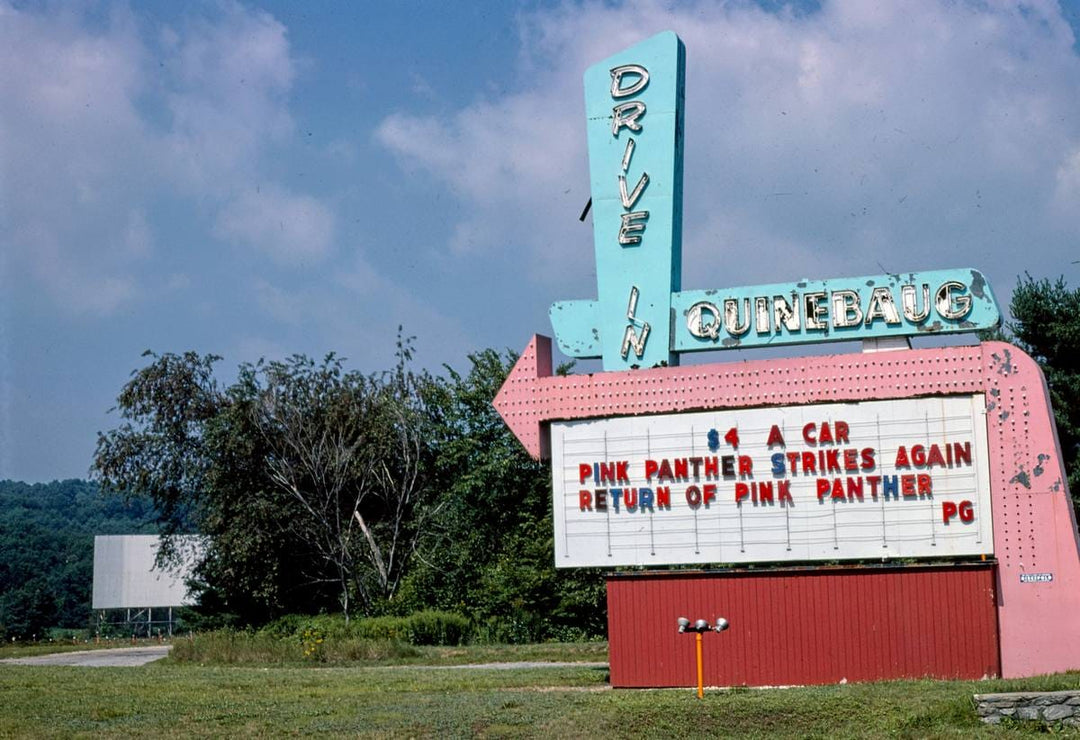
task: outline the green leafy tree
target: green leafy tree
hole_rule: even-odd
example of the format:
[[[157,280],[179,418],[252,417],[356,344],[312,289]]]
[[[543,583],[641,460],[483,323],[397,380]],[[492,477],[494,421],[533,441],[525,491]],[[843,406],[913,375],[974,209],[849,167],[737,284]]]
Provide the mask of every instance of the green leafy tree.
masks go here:
[[[94,484],[85,481],[68,480],[34,485],[12,481],[0,481],[0,637],[7,639],[29,639],[36,634],[39,638],[51,627],[84,628],[89,624],[93,555],[93,536],[97,534],[153,533],[154,512],[142,505],[126,506],[114,498],[103,498]]]
[[[3,614],[3,627],[6,635],[19,640],[42,639],[46,634],[47,629],[55,624],[56,616],[56,602],[46,578],[37,577],[14,590],[6,593],[0,599],[0,610]]]
[[[169,547],[163,548],[164,558],[175,557],[173,534],[192,529],[209,536],[210,547],[197,570],[204,608],[220,623],[258,624],[285,612],[342,609],[348,616],[357,600],[365,612],[377,610],[382,602],[392,598],[407,569],[429,505],[423,468],[426,452],[423,389],[429,380],[409,370],[411,351],[407,340],[399,340],[398,365],[393,371],[371,376],[345,371],[341,360],[330,354],[320,364],[300,355],[285,361],[241,365],[236,383],[222,388],[214,378],[215,355],[153,355],[149,366],[136,372],[120,394],[117,406],[123,423],[99,437],[93,468],[103,487],[127,498],[147,498],[157,507]]]
[[[241,366],[236,382],[223,388],[213,378],[214,356],[153,355],[149,366],[133,374],[117,404],[123,423],[99,438],[95,467],[103,486],[131,497],[148,497],[162,514],[165,532],[182,532],[185,525],[210,536],[210,546],[199,568],[202,625],[257,624],[287,612],[360,611],[368,614],[436,608],[460,612],[490,626],[492,638],[516,641],[604,634],[604,583],[598,571],[554,569],[550,477],[547,466],[530,459],[491,405],[515,358],[489,350],[472,355],[468,375],[448,369],[445,379],[410,372],[410,343],[399,339],[397,365],[389,372],[369,376],[347,371],[332,354],[319,363],[304,357]]]
[[[553,560],[550,472],[547,465],[531,459],[491,404],[517,357],[487,350],[469,356],[471,366],[466,376],[447,368],[447,377],[432,389],[428,406],[434,418],[433,456],[435,481],[442,499],[438,520],[423,541],[421,563],[404,588],[410,596],[403,606],[426,606],[457,611],[491,625],[495,639],[518,641],[603,634],[606,626],[603,579],[597,570],[555,570]]]
[[[331,578],[347,620],[354,592],[368,612],[380,601],[392,599],[410,560],[418,536],[429,513],[429,488],[424,473],[427,419],[419,392],[428,379],[407,371],[408,347],[399,343],[399,366],[381,379],[344,372],[332,355],[320,366],[298,356],[286,363],[270,363],[261,369],[262,385],[255,384],[251,407],[255,425],[267,450],[264,460],[271,484],[290,499],[296,511],[291,525],[311,549],[319,568],[309,578]]]
[[[1010,311],[1014,319],[1007,324],[1015,343],[1035,359],[1043,369],[1048,385],[1070,489],[1076,506],[1080,507],[1080,289],[1069,289],[1063,277],[1054,282],[1047,279],[1036,280],[1026,274],[1019,282],[1011,297]]]

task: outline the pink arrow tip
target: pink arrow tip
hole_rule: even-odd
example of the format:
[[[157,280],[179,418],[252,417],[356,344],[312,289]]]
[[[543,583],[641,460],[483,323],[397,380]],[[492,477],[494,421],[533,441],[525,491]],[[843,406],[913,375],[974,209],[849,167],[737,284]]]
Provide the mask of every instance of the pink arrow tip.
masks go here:
[[[514,365],[492,403],[508,427],[535,460],[549,458],[549,437],[543,425],[543,399],[537,379],[552,376],[552,359],[551,338],[535,334]]]

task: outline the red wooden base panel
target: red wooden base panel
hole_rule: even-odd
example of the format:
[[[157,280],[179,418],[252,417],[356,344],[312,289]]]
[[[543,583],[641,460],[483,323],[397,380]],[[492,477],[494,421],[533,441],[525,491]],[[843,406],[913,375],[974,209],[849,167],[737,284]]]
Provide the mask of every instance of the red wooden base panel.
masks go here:
[[[704,682],[710,686],[779,686],[929,677],[975,679],[1000,675],[994,565],[988,564],[940,567],[850,568],[748,572],[678,572],[618,574],[607,577],[611,685],[626,688],[695,686],[696,682],[695,635],[677,632],[677,618],[716,620],[726,616],[731,626],[727,632],[704,634]]]

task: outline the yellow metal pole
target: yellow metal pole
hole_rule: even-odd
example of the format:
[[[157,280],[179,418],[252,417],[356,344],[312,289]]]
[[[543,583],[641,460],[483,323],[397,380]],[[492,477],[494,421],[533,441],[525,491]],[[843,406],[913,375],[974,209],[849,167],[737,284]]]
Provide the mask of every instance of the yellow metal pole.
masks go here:
[[[703,699],[703,669],[702,646],[702,634],[698,631],[696,634],[696,648],[697,670],[697,695],[699,699]]]

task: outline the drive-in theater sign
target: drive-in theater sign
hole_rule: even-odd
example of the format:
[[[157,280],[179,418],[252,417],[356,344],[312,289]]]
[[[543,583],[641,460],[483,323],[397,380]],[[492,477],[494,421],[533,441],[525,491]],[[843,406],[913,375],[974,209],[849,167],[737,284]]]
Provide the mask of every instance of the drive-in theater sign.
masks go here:
[[[1043,376],[1031,358],[1007,343],[909,350],[907,336],[979,330],[999,324],[1000,311],[981,273],[969,268],[690,291],[681,290],[681,211],[684,48],[674,33],[662,33],[587,70],[585,80],[598,298],[555,303],[549,312],[560,350],[572,358],[602,358],[604,373],[553,377],[550,339],[535,335],[496,398],[495,407],[531,454],[552,460],[556,565],[607,568],[611,681],[616,687],[693,685],[692,643],[677,633],[677,617],[730,619],[731,631],[705,642],[706,682],[715,685],[776,685],[912,677],[1016,677],[1080,668],[1080,546]],[[863,341],[861,353],[677,367],[680,352],[846,340]]]

